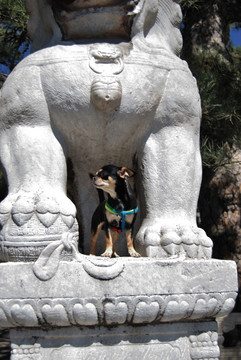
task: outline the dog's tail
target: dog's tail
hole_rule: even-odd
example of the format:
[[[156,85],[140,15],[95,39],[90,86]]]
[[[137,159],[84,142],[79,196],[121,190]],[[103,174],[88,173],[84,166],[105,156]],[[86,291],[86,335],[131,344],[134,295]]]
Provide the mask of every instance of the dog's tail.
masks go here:
[[[99,201],[101,204],[104,200],[105,201],[104,193],[103,190],[99,189],[96,189],[98,193]],[[93,179],[94,175],[90,173],[89,172],[89,176],[91,180]]]

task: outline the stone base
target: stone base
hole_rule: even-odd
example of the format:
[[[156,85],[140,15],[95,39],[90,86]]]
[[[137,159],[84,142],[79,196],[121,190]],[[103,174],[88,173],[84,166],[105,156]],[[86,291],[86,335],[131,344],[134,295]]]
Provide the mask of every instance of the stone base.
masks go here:
[[[215,360],[219,358],[220,354],[218,343],[217,324],[214,322],[170,324],[166,324],[139,326],[100,327],[88,328],[63,328],[52,330],[39,330],[35,329],[13,330],[10,331],[12,345],[11,360],[75,360],[79,359],[84,360],[96,359],[100,360],[104,359],[133,360],[173,360],[210,359]]]
[[[136,258],[105,259],[96,257],[80,256],[78,261],[61,261],[55,274],[49,281],[43,281],[34,273],[33,263],[10,263],[0,264],[0,328],[10,328],[12,347],[12,360],[47,360],[112,359],[115,355],[119,360],[140,359],[157,360],[208,359],[218,359],[219,355],[217,328],[215,318],[228,315],[234,307],[237,291],[237,272],[235,263],[231,261],[209,260],[196,260]]]

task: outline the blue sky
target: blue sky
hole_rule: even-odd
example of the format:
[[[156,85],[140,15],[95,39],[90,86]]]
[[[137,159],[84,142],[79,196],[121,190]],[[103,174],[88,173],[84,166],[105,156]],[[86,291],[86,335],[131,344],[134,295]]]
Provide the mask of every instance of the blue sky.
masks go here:
[[[234,46],[241,46],[241,29],[239,29],[231,28],[230,33],[231,41],[233,42]]]

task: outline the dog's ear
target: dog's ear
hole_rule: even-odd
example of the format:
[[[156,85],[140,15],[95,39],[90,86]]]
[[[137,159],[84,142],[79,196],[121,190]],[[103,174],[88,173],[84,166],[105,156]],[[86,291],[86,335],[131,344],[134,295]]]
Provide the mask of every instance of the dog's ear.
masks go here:
[[[127,177],[131,177],[135,175],[135,172],[133,170],[129,169],[126,167],[122,167],[121,170],[120,170],[117,172],[120,177],[124,179]]]

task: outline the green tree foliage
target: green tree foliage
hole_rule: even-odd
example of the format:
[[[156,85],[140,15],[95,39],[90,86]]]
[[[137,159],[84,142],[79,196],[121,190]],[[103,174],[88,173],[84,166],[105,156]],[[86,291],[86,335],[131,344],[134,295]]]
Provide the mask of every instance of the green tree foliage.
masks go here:
[[[227,160],[226,154],[228,149],[234,145],[241,149],[241,105],[240,101],[241,95],[241,47],[234,48],[229,37],[229,29],[233,22],[235,22],[236,27],[240,29],[241,12],[241,2],[234,0],[228,0],[224,2],[219,0],[180,0],[184,16],[184,43],[183,56],[187,61],[192,71],[198,82],[202,103],[202,108],[203,114],[201,132],[201,145],[203,164],[214,172],[217,167],[224,164]]]
[[[190,65],[195,76],[197,78],[202,101],[202,105],[203,117],[201,131],[201,146],[204,166],[213,167],[215,168],[223,164],[226,160],[226,149],[234,145],[241,149],[241,104],[239,100],[241,96],[241,48],[231,48],[227,54],[208,51],[202,51],[193,56]]]
[[[185,14],[185,12],[191,8],[196,10],[200,8],[202,6],[208,1],[206,0],[180,0],[179,3],[181,5],[183,13]]]
[[[24,6],[24,0],[0,0],[0,63],[7,66],[11,71],[17,63],[23,58],[24,54],[27,49],[29,45],[29,41],[27,37],[27,24],[28,16]]]

